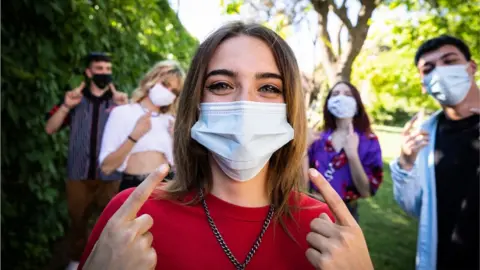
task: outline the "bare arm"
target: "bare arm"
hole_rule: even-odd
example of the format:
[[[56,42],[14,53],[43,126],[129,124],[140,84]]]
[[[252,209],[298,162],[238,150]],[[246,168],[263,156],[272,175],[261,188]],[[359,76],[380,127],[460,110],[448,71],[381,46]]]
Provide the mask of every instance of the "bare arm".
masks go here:
[[[369,197],[370,195],[370,185],[368,177],[363,167],[359,157],[358,154],[350,157],[348,157],[348,161],[352,178],[352,180],[355,186],[362,197]]]
[[[117,168],[121,166],[125,159],[132,149],[135,144],[132,140],[128,139],[127,138],[117,150],[108,155],[102,163],[101,166],[101,170],[107,175],[108,175],[114,172]]]
[[[63,124],[70,111],[70,110],[66,105],[62,104],[60,108],[48,119],[45,129],[46,133],[50,135],[53,134],[59,130],[59,129]]]
[[[85,86],[85,82],[82,82],[79,86],[72,90],[67,92],[65,95],[64,102],[60,107],[48,120],[46,125],[45,130],[48,134],[52,134],[58,131],[58,130],[63,124],[71,109],[78,105],[82,99],[82,91]]]
[[[108,175],[113,172],[122,165],[125,160],[137,141],[151,129],[151,119],[150,121],[151,113],[149,112],[138,119],[134,129],[126,139],[123,136],[119,130],[123,124],[123,119],[122,114],[118,115],[118,110],[114,109],[108,119],[102,139],[102,148],[99,156],[101,171]]]

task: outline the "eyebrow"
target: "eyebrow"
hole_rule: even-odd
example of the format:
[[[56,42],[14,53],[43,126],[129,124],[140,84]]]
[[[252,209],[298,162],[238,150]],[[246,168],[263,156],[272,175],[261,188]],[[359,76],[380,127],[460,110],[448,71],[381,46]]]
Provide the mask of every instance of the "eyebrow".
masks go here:
[[[220,75],[222,75],[227,76],[232,78],[236,77],[239,73],[226,69],[216,69],[218,70],[213,70],[211,71],[207,74],[205,79],[206,79],[211,76]],[[258,79],[262,79],[271,78],[278,79],[282,81],[283,81],[283,77],[279,74],[270,72],[260,72],[255,74],[255,78]]]
[[[440,59],[444,60],[446,58],[450,56],[457,56],[459,55],[455,52],[450,52],[446,53],[439,58]],[[435,65],[430,61],[425,62],[422,66],[423,67],[424,67],[428,65]]]

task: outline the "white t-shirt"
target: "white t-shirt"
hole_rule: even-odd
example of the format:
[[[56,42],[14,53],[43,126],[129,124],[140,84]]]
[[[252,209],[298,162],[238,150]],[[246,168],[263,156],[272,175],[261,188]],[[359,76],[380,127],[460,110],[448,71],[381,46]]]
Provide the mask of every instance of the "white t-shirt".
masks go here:
[[[104,130],[99,158],[100,165],[102,164],[105,158],[119,148],[125,141],[134,129],[138,119],[147,112],[141,105],[137,103],[116,106],[111,112]],[[125,159],[123,163],[116,171],[122,172],[126,169],[129,156],[134,153],[149,151],[157,151],[163,153],[171,166],[173,166],[173,139],[168,131],[170,122],[174,117],[170,114],[154,114],[151,118],[151,130],[139,139]]]

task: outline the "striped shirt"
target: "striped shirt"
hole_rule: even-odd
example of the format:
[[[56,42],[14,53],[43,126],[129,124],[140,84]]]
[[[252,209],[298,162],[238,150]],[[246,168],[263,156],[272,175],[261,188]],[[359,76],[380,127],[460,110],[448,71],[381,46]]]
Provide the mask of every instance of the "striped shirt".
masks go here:
[[[121,179],[120,173],[116,172],[109,175],[103,174],[99,167],[98,157],[101,147],[101,139],[103,135],[104,128],[111,110],[116,106],[112,98],[112,94],[109,90],[99,97],[92,95],[90,89],[86,88],[82,90],[83,97],[80,103],[70,111],[63,124],[62,127],[70,127],[70,134],[68,151],[67,174],[69,180],[79,180],[96,179],[108,181]],[[49,118],[58,110],[62,103],[53,108],[48,114]]]

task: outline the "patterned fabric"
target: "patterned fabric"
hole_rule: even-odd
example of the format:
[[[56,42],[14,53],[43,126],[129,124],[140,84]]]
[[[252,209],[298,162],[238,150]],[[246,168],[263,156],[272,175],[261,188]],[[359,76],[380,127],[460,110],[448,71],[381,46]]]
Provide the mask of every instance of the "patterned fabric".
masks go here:
[[[308,152],[310,167],[316,168],[327,179],[343,200],[347,202],[355,200],[361,196],[354,184],[352,179],[347,157],[343,149],[339,152],[336,152],[332,144],[332,129],[323,133],[320,138],[311,145]],[[383,164],[380,146],[376,135],[372,133],[366,134],[357,133],[359,137],[359,144],[358,151],[360,159],[366,174],[370,182],[370,192],[373,197],[383,180]],[[316,187],[310,183],[310,188],[314,191],[318,192]]]
[[[70,126],[70,136],[68,152],[67,170],[68,180],[77,180],[96,179],[108,181],[121,179],[121,174],[117,172],[111,174],[107,176],[102,173],[98,165],[98,159],[101,141],[105,125],[111,110],[115,105],[112,99],[112,95],[110,90],[100,97],[93,96],[87,87],[82,91],[83,95],[82,101],[76,107],[71,110],[62,127]],[[59,106],[57,105],[49,113],[50,116],[58,110]]]

